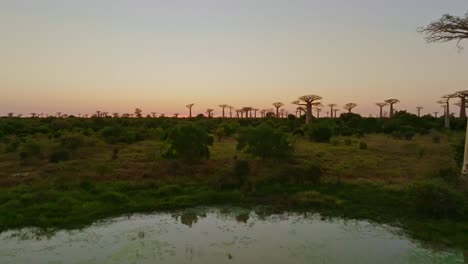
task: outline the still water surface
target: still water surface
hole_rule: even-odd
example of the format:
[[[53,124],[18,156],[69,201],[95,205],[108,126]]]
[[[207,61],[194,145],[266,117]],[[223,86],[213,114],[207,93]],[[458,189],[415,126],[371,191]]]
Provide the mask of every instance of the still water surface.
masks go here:
[[[254,263],[464,263],[463,252],[455,250],[436,250],[428,248],[400,234],[397,229],[364,221],[344,220],[339,218],[325,219],[316,214],[300,214],[292,213],[267,215],[239,209],[208,209],[198,208],[174,213],[163,213],[122,217],[100,222],[81,230],[61,231],[46,235],[39,235],[34,230],[28,229],[9,231],[0,234],[0,263],[241,263],[245,264]]]

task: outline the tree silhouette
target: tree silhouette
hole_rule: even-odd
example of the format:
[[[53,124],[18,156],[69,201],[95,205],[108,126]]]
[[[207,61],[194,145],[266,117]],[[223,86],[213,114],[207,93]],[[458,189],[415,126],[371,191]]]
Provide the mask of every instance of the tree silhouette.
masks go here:
[[[260,112],[262,118],[265,118],[266,114],[266,112],[269,110],[265,109],[261,109]]]
[[[140,108],[136,108],[135,111],[135,117],[137,118],[141,118],[142,116],[142,110]]]
[[[320,113],[322,110],[322,108],[318,107],[315,108],[315,109],[317,113],[317,118],[320,118]]]
[[[222,118],[225,118],[225,108],[229,107],[228,106],[227,104],[222,104],[218,106],[222,108]]]
[[[207,109],[206,111],[208,118],[211,118],[212,116],[212,112],[213,114],[214,109]]]
[[[436,119],[438,116],[438,112],[433,112]]]
[[[460,98],[460,112],[459,117],[462,118],[466,118],[466,97],[468,97],[468,90],[462,90],[464,91],[459,91],[455,93],[456,96]]]
[[[227,107],[230,111],[230,118],[232,118],[232,110],[235,108],[233,106],[229,105]]]
[[[35,118],[36,117],[36,113],[31,113],[30,116],[31,114],[31,118]]]
[[[259,109],[255,108],[253,108],[252,111],[254,111],[254,118],[257,118],[257,111],[259,111]]]
[[[244,107],[243,106],[242,111],[246,113],[246,116],[244,117],[248,118],[252,118],[252,114],[251,112],[253,108],[251,107]]]
[[[279,118],[279,109],[283,106],[285,105],[281,102],[276,102],[272,104],[276,109],[276,117]]]
[[[376,103],[377,107],[378,105],[380,109],[379,116],[381,118],[383,118],[383,111],[382,111],[384,106],[389,105],[386,103]]]
[[[330,108],[331,118],[335,117],[333,115],[334,108],[338,105],[336,104],[328,104],[328,105]]]
[[[192,107],[195,105],[193,103],[191,104],[186,105],[186,106],[189,110],[189,118],[192,118]]]
[[[458,97],[458,95],[456,94],[448,94],[443,96],[442,97],[442,101],[445,105],[444,110],[445,108],[445,126],[448,130],[450,127],[450,102],[449,104],[450,99]]]
[[[235,109],[235,110],[237,117],[238,118],[242,118],[243,116],[243,114],[242,109]]]
[[[353,108],[357,107],[357,104],[355,103],[347,103],[343,108],[346,110],[348,110],[348,113],[351,113]]]
[[[388,99],[384,101],[390,105],[390,118],[393,117],[394,111],[394,104],[396,104],[400,102],[398,99]]]
[[[119,116],[119,113],[113,113],[113,117],[116,118],[120,117]]]
[[[151,112],[151,116],[152,118],[156,118],[156,114],[158,113],[155,112]]]
[[[423,107],[419,106],[417,107],[415,108],[417,108],[418,116],[419,118],[420,116],[420,112],[422,108],[423,110]]]
[[[448,14],[444,14],[440,19],[431,23],[427,26],[419,29],[419,33],[425,34],[426,41],[429,43],[444,42],[457,41],[457,47],[461,48],[459,45],[461,41],[468,38],[468,12],[465,17],[461,17],[453,16]]]
[[[337,116],[337,112],[341,110],[337,109],[334,109],[333,112],[334,112],[333,116],[334,115],[336,119]]]
[[[178,118],[179,113],[174,113],[174,118]]]
[[[305,95],[298,98],[300,99],[291,103],[306,107],[306,124],[308,124],[311,122],[312,118],[312,107],[315,101],[323,99],[321,98],[323,97],[316,95]]]

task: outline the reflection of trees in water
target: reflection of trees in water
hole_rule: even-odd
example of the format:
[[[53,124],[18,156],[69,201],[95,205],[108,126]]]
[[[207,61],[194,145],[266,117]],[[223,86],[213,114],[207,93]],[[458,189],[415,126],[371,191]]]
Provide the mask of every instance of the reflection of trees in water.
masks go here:
[[[246,224],[250,216],[249,213],[244,213],[236,215],[236,217],[235,217],[237,222],[241,223],[245,223]]]
[[[198,221],[198,217],[197,214],[193,213],[185,213],[181,215],[180,219],[181,223],[190,227],[192,227],[192,225]]]

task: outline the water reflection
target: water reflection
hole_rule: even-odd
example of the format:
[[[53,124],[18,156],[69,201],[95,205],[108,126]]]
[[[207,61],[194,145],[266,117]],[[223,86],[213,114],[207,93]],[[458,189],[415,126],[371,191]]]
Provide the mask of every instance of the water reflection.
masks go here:
[[[169,214],[138,215],[113,219],[107,222],[101,222],[82,230],[64,231],[43,235],[30,229],[4,232],[0,236],[0,263],[170,263],[328,263],[462,263],[467,261],[467,253],[454,250],[434,251],[398,234],[397,230],[388,226],[377,225],[364,221],[355,221],[321,217],[315,214],[253,212],[243,209],[221,209],[196,208]]]

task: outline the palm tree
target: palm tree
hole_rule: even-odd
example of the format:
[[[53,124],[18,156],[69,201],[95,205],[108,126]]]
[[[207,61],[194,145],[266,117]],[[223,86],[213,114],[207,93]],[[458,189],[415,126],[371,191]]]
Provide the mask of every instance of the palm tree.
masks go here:
[[[393,117],[394,113],[394,104],[396,104],[400,102],[398,99],[388,99],[384,101],[390,105],[390,118]]]
[[[229,106],[226,104],[222,104],[218,106],[222,108],[222,118],[225,118],[225,108]]]
[[[332,113],[331,118],[333,118],[333,114],[334,108],[335,106],[336,108],[337,104],[328,104],[328,105],[330,108],[330,113]]]
[[[189,118],[192,118],[192,107],[195,105],[193,103],[191,104],[186,105],[186,106],[189,110]]]
[[[299,96],[299,100],[292,102],[294,104],[307,107],[306,108],[306,124],[308,124],[311,122],[312,118],[312,107],[315,101],[316,102],[318,100],[322,100],[322,97],[317,95],[305,95],[300,97]]]
[[[346,110],[348,110],[348,113],[351,113],[353,108],[354,108],[358,105],[355,103],[347,103],[343,108]]]
[[[382,110],[384,106],[389,105],[386,103],[376,103],[377,107],[378,105],[380,109],[380,112],[379,117],[382,118],[383,118]]]
[[[285,105],[281,102],[276,102],[272,104],[276,109],[276,117],[279,118],[279,108],[280,108]]]
[[[212,111],[213,113],[214,109],[207,109],[206,111],[208,118],[211,118],[212,116]]]
[[[418,116],[419,118],[420,116],[420,112],[422,108],[423,110],[423,107],[421,106],[417,106],[419,107],[415,107],[417,108]]]

